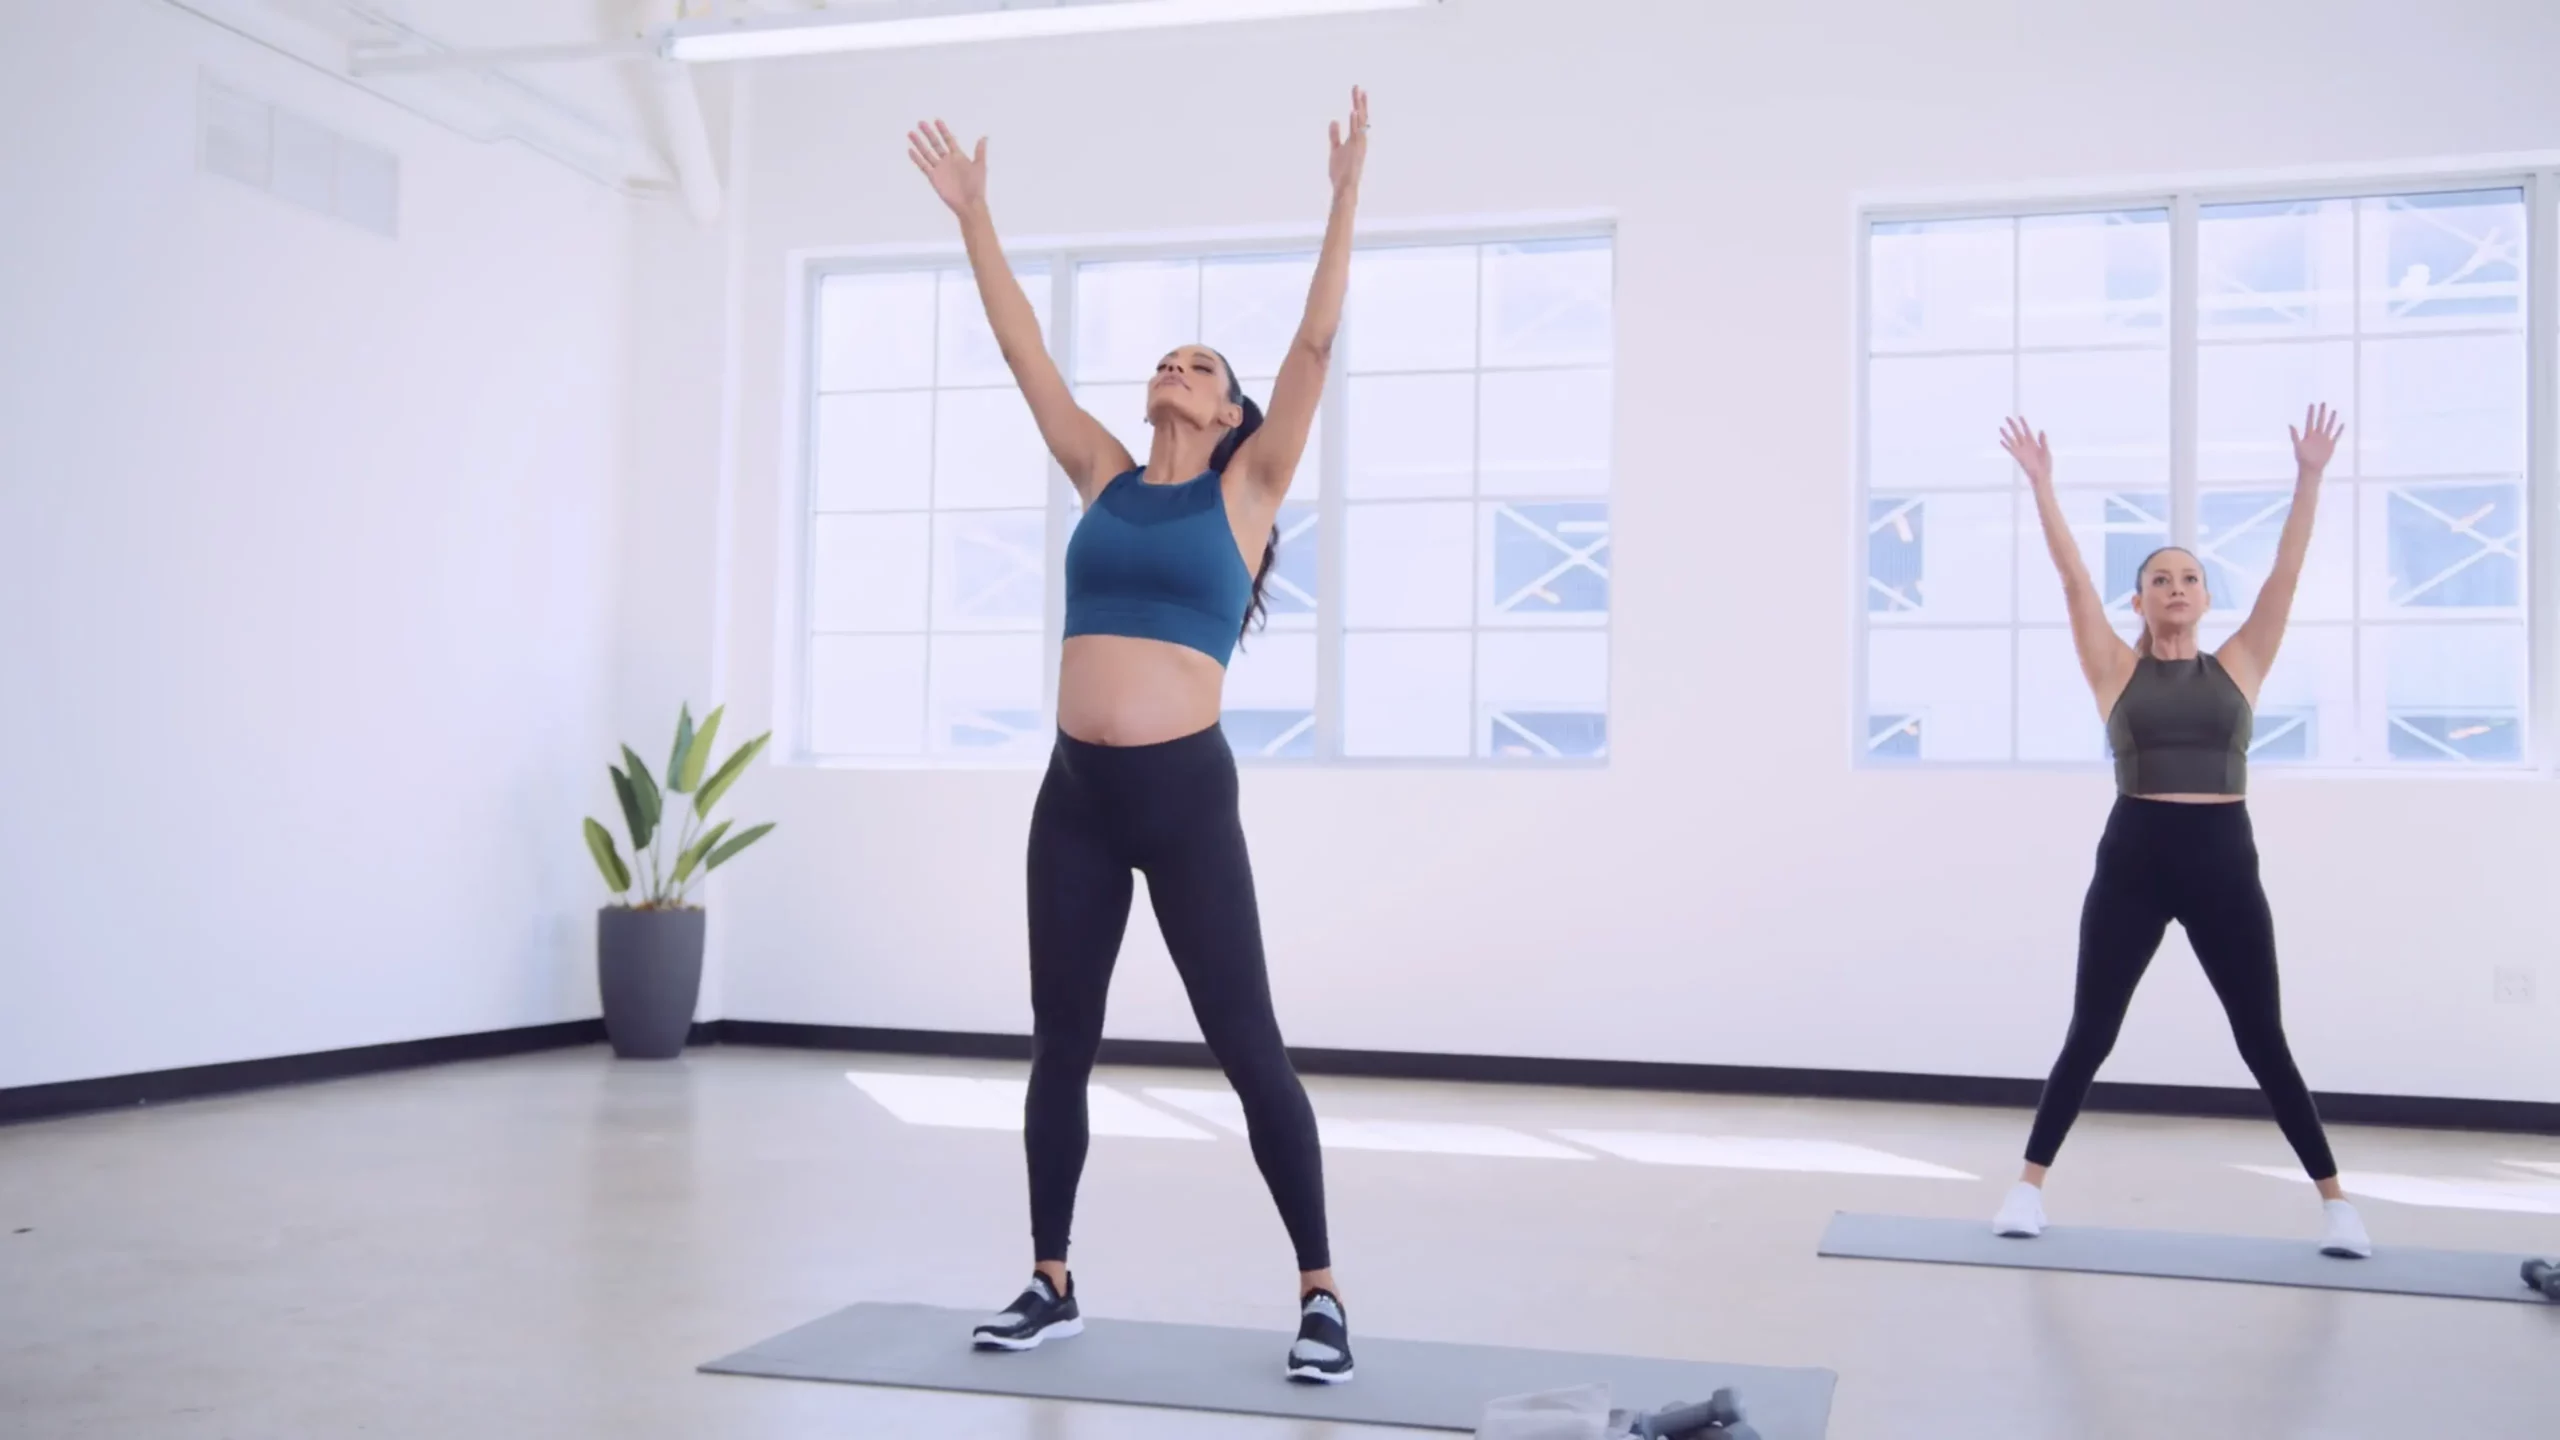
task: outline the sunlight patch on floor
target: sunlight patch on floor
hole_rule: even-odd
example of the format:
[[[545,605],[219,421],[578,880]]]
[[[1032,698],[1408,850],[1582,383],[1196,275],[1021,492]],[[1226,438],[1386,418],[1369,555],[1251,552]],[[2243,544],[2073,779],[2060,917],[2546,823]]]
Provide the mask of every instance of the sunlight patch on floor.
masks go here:
[[[855,1071],[845,1078],[901,1121],[912,1125],[1019,1132],[1023,1127],[1025,1080]],[[1089,1132],[1097,1136],[1204,1141],[1216,1139],[1215,1135],[1105,1085],[1088,1087]]]
[[[1963,1180],[1978,1179],[1970,1173],[1845,1142],[1777,1137],[1701,1135],[1675,1132],[1562,1130],[1559,1138],[1638,1163],[1654,1165]]]
[[[1785,1137],[1712,1135],[1650,1130],[1565,1129],[1546,1134],[1488,1123],[1318,1116],[1320,1140],[1327,1149],[1586,1162],[1602,1157],[1655,1166],[1969,1181],[1978,1178],[1964,1171],[1849,1142]],[[894,1117],[910,1125],[1020,1133],[1026,1082],[1022,1079],[851,1070],[845,1078]],[[1248,1134],[1242,1103],[1231,1089],[1216,1087],[1145,1087],[1133,1095],[1098,1083],[1087,1088],[1091,1132],[1097,1136],[1201,1141]]]
[[[2560,1183],[2410,1175],[2384,1172],[2341,1171],[2339,1182],[2349,1196],[2429,1208],[2560,1215]],[[2310,1181],[2298,1167],[2235,1165],[2235,1170],[2308,1185]]]
[[[1352,1119],[1319,1116],[1320,1142],[1327,1148],[1337,1149],[1587,1161],[1592,1156],[1519,1129],[1480,1123]],[[1241,1100],[1229,1089],[1150,1088],[1141,1091],[1147,1098],[1185,1111],[1238,1136],[1246,1132]]]

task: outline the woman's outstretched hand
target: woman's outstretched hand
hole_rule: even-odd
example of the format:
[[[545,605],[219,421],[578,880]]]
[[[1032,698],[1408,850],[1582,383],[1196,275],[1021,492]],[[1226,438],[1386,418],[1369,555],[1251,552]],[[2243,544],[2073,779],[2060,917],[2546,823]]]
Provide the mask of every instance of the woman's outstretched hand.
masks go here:
[[[973,153],[963,150],[946,124],[938,121],[920,122],[919,128],[909,133],[911,161],[926,175],[940,199],[956,213],[983,202],[986,196],[985,139],[981,136]]]
[[[2015,460],[2034,486],[2041,489],[2050,485],[2052,478],[2051,454],[2045,438],[2040,432],[2034,432],[2022,418],[2012,417],[2004,423],[2001,436],[2002,447]]]
[[[2289,427],[2299,468],[2303,475],[2315,477],[2323,472],[2334,456],[2337,444],[2343,433],[2343,421],[2326,404],[2315,404],[2307,410],[2305,420],[2300,428]]]
[[[1369,123],[1366,93],[1355,85],[1348,137],[1344,132],[1344,122],[1336,121],[1329,125],[1330,148],[1329,175],[1333,189],[1338,194],[1358,183],[1365,163]]]

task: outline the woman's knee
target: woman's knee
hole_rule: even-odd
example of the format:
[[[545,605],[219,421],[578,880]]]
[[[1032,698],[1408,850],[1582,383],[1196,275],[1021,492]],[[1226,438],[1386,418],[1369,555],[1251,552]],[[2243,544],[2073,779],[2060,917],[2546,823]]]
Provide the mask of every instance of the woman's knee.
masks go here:
[[[1249,1111],[1269,1103],[1297,1104],[1304,1101],[1304,1087],[1285,1051],[1275,1040],[1267,1045],[1240,1047],[1220,1054],[1221,1066],[1230,1084]]]
[[[2256,1077],[2281,1079],[2293,1076],[2297,1070],[2289,1045],[2280,1025],[2268,1022],[2234,1027],[2234,1038],[2243,1062]]]
[[[1097,1030],[1091,1036],[1078,1031],[1035,1032],[1032,1048],[1031,1071],[1035,1081],[1054,1078],[1082,1081],[1097,1065],[1101,1038]]]
[[[2074,1020],[2066,1035],[2059,1063],[2065,1066],[2082,1066],[2093,1070],[2109,1057],[2120,1036],[2122,1024],[2121,1017],[2097,1018],[2083,1017]]]

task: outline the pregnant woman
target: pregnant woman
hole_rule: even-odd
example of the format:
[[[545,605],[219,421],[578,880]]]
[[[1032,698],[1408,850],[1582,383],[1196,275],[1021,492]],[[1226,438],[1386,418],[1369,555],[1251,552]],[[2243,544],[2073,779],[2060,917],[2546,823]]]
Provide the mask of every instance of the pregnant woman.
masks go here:
[[[1003,256],[986,199],[985,141],[966,151],[938,121],[910,133],[911,157],[956,215],[991,328],[1046,443],[1084,507],[1065,554],[1065,610],[1055,747],[1030,822],[1027,869],[1033,1056],[1024,1121],[1035,1273],[1021,1297],[974,1332],[981,1348],[1022,1350],[1081,1331],[1077,1292],[1066,1262],[1074,1202],[1088,1147],[1087,1085],[1102,1037],[1106,995],[1133,897],[1133,873],[1144,873],[1160,929],[1207,1042],[1243,1105],[1251,1148],[1295,1249],[1300,1329],[1285,1362],[1291,1379],[1338,1384],[1354,1374],[1345,1313],[1331,1270],[1321,1156],[1314,1112],[1284,1047],[1270,992],[1232,752],[1218,724],[1226,662],[1256,616],[1277,551],[1276,517],[1308,440],[1342,314],[1368,123],[1366,96],[1355,90],[1347,123],[1331,127],[1331,208],[1301,324],[1280,366],[1266,411],[1245,394],[1224,357],[1204,345],[1182,344],[1162,356],[1145,395],[1152,440],[1143,465],[1074,399],[1045,346],[1034,312]]]

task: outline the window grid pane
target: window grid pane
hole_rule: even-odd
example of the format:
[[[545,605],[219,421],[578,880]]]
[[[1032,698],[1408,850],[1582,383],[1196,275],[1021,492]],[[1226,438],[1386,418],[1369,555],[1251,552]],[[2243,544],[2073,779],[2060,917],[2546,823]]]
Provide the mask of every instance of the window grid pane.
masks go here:
[[[886,758],[1034,752],[1046,736],[1041,626],[1046,577],[1043,505],[1049,461],[993,341],[967,270],[937,267],[827,275],[818,286],[807,511],[811,537],[805,722],[815,753]],[[1045,335],[1050,332],[1047,267],[1016,270]]]
[[[2294,501],[2290,425],[2316,400],[2338,407],[2350,433],[2328,471],[2283,650],[2259,697],[2252,753],[2261,763],[2363,766],[2520,765],[2531,760],[2528,622],[2541,602],[2531,593],[2528,353],[2554,336],[2528,336],[2527,225],[2560,223],[2527,211],[2522,187],[2230,204],[2111,214],[1869,222],[1862,428],[1864,713],[1857,721],[1861,764],[2063,760],[2087,752],[2086,686],[2070,673],[2059,590],[2024,482],[1990,444],[1992,385],[2007,371],[2010,403],[2053,438],[2060,499],[2123,632],[2139,633],[2126,596],[2139,556],[2173,538],[2203,558],[2212,595],[2207,646],[2228,638],[2258,596]],[[2195,431],[2169,434],[2166,319],[2181,305],[2196,315]],[[2002,539],[1997,515],[1967,496],[1996,474],[2015,498],[2013,604],[1978,579],[1985,547]],[[2005,694],[2012,721],[2004,752],[1991,730],[1991,650],[1959,638],[1986,625],[2015,634]],[[2177,224],[2194,224],[2195,291],[2170,294],[2165,254]],[[2170,484],[2177,456],[2193,458],[2194,492]],[[2194,534],[2170,533],[2180,512],[2193,516]]]
[[[1362,300],[1356,283],[1349,337],[1342,553],[1346,574],[1343,746],[1353,756],[1545,760],[1606,758],[1614,248],[1607,241],[1555,241],[1419,248],[1370,257],[1371,279],[1405,281]],[[1472,717],[1464,735],[1423,714]],[[1392,724],[1381,711],[1391,695],[1405,722]]]

